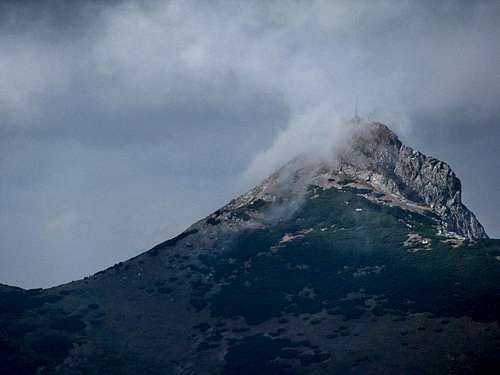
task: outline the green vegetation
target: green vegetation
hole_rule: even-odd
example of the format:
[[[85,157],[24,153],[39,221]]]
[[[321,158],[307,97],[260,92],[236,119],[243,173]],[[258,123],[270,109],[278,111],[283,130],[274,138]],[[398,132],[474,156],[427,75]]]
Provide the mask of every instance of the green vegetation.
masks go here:
[[[245,337],[232,343],[225,357],[226,363],[222,373],[224,375],[236,375],[265,374],[272,375],[277,374],[288,375],[296,373],[293,369],[289,360],[300,360],[301,366],[309,366],[315,363],[323,362],[329,358],[330,354],[319,351],[314,353],[304,352],[304,346],[308,346],[306,342],[296,342],[286,339],[278,339],[272,338],[262,335],[255,335]]]
[[[251,219],[250,215],[247,212],[245,208],[240,208],[236,209],[231,212],[232,217],[234,217],[243,220],[243,221],[247,221]]]
[[[85,325],[81,319],[81,316],[74,315],[76,316],[61,317],[52,319],[50,323],[49,322],[49,327],[55,330],[61,331],[69,333],[76,333],[83,330],[85,327]]]
[[[73,346],[73,341],[68,337],[64,335],[56,334],[53,334],[46,336],[37,341],[32,345],[32,349],[39,354],[46,357],[51,358],[57,359],[65,357],[68,352]]]
[[[263,229],[245,230],[236,238],[221,239],[219,246],[229,248],[224,254],[205,257],[201,260],[211,269],[218,282],[230,281],[223,284],[219,293],[206,298],[210,304],[212,316],[229,318],[244,317],[249,324],[257,324],[286,313],[313,313],[327,308],[333,314],[341,314],[347,319],[357,319],[368,310],[366,299],[383,296],[377,300],[373,313],[377,315],[388,313],[432,312],[441,316],[469,316],[478,321],[492,321],[500,319],[500,264],[494,257],[500,255],[499,245],[493,241],[475,241],[454,249],[436,235],[435,218],[431,215],[421,215],[398,208],[375,204],[357,195],[356,189],[312,189],[310,193],[320,195],[315,199],[307,199],[304,205],[289,218]],[[409,233],[416,233],[431,240],[431,250],[411,252],[404,245]],[[296,234],[309,229],[307,234],[295,237],[291,240],[281,244],[277,251],[270,251],[287,234]],[[313,292],[309,295],[303,293],[305,287]],[[351,294],[361,294],[354,298],[347,298]]]
[[[221,220],[213,217],[211,217],[206,220],[207,224],[212,225],[217,225],[221,223]]]
[[[150,250],[148,251],[148,255],[153,256],[157,256],[159,253],[159,251],[165,248],[174,246],[178,243],[177,242],[189,236],[198,232],[197,228],[192,230],[189,230],[184,232],[173,238],[163,242],[157,245]]]
[[[41,289],[26,290],[18,289],[12,289],[14,290],[0,293],[0,315],[6,315],[15,317],[27,310],[33,309],[41,306],[46,303],[53,303],[59,300],[62,297],[44,294]]]
[[[498,325],[459,321],[452,318],[468,316],[477,322],[500,321],[500,240],[448,241],[436,235],[436,219],[432,214],[421,215],[398,208],[376,204],[362,197],[367,191],[345,186],[341,190],[312,188],[300,208],[286,216],[248,229],[224,232],[207,227],[200,234],[216,241],[187,241],[177,248],[161,253],[198,231],[187,231],[131,261],[119,263],[107,270],[105,278],[90,278],[47,291],[2,288],[0,294],[0,374],[54,374],[57,366],[83,366],[74,371],[89,374],[172,373],[275,374],[330,373],[363,373],[366,368],[399,371],[389,366],[416,366],[412,361],[423,359],[422,372],[434,369],[435,364],[444,366],[440,370],[469,368],[484,373],[498,368]],[[275,215],[281,203],[258,201],[230,213],[246,220]],[[220,211],[208,225],[218,225]],[[365,348],[372,341],[381,344]]]
[[[13,374],[34,374],[42,365],[45,369],[39,374],[49,374],[56,364],[62,360],[84,332],[85,324],[80,315],[70,315],[59,307],[59,303],[64,296],[72,294],[71,290],[54,296],[42,290],[26,290],[11,288],[0,291],[0,373],[8,375]]]

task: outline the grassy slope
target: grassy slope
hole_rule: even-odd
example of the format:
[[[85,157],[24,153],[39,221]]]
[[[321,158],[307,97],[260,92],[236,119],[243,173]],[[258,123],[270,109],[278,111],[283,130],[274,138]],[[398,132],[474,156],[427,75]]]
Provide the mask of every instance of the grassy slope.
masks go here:
[[[435,235],[434,218],[371,203],[349,188],[322,190],[312,188],[302,207],[286,218],[266,225],[264,229],[247,229],[231,235],[217,232],[218,219],[206,225],[214,241],[208,241],[194,231],[158,246],[151,251],[90,278],[46,291],[1,290],[0,315],[0,369],[7,374],[28,374],[44,365],[48,375],[71,353],[59,373],[140,373],[146,368],[152,373],[185,373],[264,374],[339,371],[343,373],[440,372],[465,373],[493,368],[498,355],[500,307],[500,263],[495,257],[500,256],[500,242],[496,240],[472,241],[452,245]],[[417,233],[430,241],[430,249],[420,242],[405,248],[404,243],[410,233]],[[274,209],[265,204],[251,208],[263,212]],[[286,234],[293,237],[290,241],[279,243]],[[250,216],[241,210],[237,213],[247,220]]]

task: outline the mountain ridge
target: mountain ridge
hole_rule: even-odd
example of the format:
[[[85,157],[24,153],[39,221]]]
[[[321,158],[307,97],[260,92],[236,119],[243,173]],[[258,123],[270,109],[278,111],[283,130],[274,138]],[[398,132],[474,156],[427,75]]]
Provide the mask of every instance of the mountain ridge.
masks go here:
[[[314,184],[323,187],[335,186],[335,180],[350,180],[355,183],[371,188],[385,195],[387,200],[391,200],[393,204],[399,204],[421,210],[430,210],[438,215],[441,221],[440,232],[444,235],[472,239],[489,238],[476,216],[461,202],[461,182],[447,163],[426,155],[403,144],[394,132],[385,125],[376,122],[362,123],[358,121],[350,124],[353,128],[347,142],[336,154],[333,160],[325,161],[303,155],[295,158],[250,191],[231,201],[225,208],[233,209],[259,199],[274,201],[279,194],[301,195],[308,185]],[[286,184],[293,185],[288,187],[282,186]],[[291,180],[288,175],[294,175]]]
[[[366,150],[353,148],[347,161],[336,157],[337,164],[315,158],[297,157],[260,184],[176,236],[135,257],[90,276],[49,289],[27,290],[0,286],[0,373],[10,375],[99,375],[103,374],[208,375],[384,374],[391,373],[426,374],[496,374],[500,361],[500,240],[469,238],[445,231],[441,211],[395,187],[385,180],[400,149],[391,133],[385,133],[368,155],[383,154],[368,176],[357,169]],[[442,164],[432,172],[445,177],[441,197],[452,197],[447,209],[457,203],[461,186],[447,183],[454,177]]]

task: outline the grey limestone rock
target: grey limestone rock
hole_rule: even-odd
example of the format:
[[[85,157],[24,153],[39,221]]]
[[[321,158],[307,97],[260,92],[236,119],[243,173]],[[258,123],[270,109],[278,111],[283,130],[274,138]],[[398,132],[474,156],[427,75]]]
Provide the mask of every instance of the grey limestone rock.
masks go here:
[[[484,229],[475,216],[461,201],[461,182],[447,163],[425,155],[403,144],[394,133],[385,125],[378,123],[370,123],[354,133],[351,145],[341,152],[339,156],[339,170],[364,179],[381,190],[399,195],[416,203],[428,207],[438,215],[442,221],[444,230],[466,238],[473,239],[488,238]]]

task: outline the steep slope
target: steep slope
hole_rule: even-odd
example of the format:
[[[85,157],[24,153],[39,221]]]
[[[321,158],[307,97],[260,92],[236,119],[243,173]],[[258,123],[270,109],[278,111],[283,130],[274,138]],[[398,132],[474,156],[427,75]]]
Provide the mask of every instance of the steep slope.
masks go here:
[[[375,123],[369,125],[367,129],[355,135],[352,150],[347,156],[341,156],[341,170],[363,178],[384,191],[397,194],[431,208],[441,218],[444,231],[452,232],[467,238],[487,238],[485,231],[474,215],[461,202],[461,182],[446,163],[425,155],[401,143],[395,134],[383,124]]]
[[[448,166],[404,147],[386,127],[376,124],[354,131],[351,145],[339,154],[336,163],[303,157],[293,160],[261,184],[177,236],[132,259],[87,278],[47,290],[0,289],[0,374],[321,374],[330,373],[353,374],[443,374],[493,373],[498,370],[500,334],[500,241],[487,239],[482,227],[460,201],[460,183]]]
[[[356,122],[349,124],[352,128],[350,137],[342,150],[338,151],[335,160],[320,160],[306,156],[302,156],[292,161],[273,175],[261,185],[236,200],[236,204],[247,203],[260,198],[266,200],[285,194],[301,194],[312,184],[325,188],[338,185],[335,181],[349,181],[367,187],[380,194],[386,195],[385,199],[391,200],[397,205],[410,204],[423,210],[430,210],[438,216],[441,231],[448,235],[472,239],[488,238],[482,226],[471,211],[461,202],[461,183],[448,164],[423,154],[403,144],[389,128],[379,123],[363,123]]]

